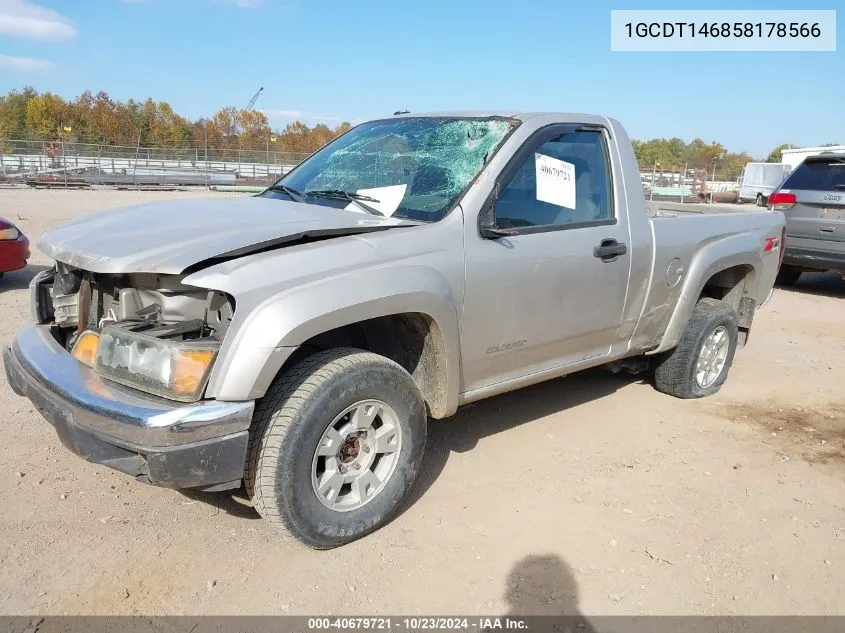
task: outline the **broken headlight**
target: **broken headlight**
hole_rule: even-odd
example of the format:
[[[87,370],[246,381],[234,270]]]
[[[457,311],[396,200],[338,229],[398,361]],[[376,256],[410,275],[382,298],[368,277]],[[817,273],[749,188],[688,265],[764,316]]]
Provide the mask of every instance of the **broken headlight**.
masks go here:
[[[173,400],[193,402],[200,398],[219,348],[219,343],[210,339],[187,340],[165,339],[130,330],[117,324],[104,326],[100,335],[94,365],[97,372],[113,381]]]

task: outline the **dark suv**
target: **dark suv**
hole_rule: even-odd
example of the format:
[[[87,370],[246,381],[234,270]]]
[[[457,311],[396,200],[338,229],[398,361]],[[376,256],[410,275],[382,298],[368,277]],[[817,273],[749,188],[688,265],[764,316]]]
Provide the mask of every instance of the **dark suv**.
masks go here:
[[[778,285],[793,285],[803,272],[833,270],[845,274],[845,153],[834,153],[830,152],[806,158],[769,197],[769,208],[784,212],[787,220],[787,235],[785,255],[777,280]]]

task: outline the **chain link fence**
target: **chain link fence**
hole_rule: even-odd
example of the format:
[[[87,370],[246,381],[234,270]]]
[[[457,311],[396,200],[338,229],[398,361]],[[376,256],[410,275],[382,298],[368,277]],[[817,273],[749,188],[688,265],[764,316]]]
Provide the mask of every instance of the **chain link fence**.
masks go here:
[[[174,184],[197,185],[228,184],[266,184],[277,179],[307,157],[307,153],[287,151],[273,148],[269,141],[266,151],[207,147],[167,148],[82,143],[58,140],[50,141],[15,139],[0,139],[0,179],[21,182],[29,181],[98,184]]]
[[[307,157],[309,153],[289,151],[273,147],[269,140],[266,150],[207,147],[170,148],[84,143],[59,140],[50,141],[0,138],[0,179],[9,182],[34,182],[73,185],[107,184],[164,185],[266,185],[278,179]],[[717,162],[703,167],[690,167],[688,163],[683,165],[639,164],[641,182],[646,199],[681,202],[732,202],[737,200],[741,170]]]

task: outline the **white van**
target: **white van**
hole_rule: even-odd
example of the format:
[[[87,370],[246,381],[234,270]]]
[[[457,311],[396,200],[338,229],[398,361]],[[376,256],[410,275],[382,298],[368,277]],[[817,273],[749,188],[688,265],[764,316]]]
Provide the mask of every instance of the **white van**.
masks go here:
[[[757,163],[751,162],[746,165],[740,181],[739,202],[754,200],[758,206],[766,206],[769,194],[782,183],[792,170],[791,166],[783,163]]]

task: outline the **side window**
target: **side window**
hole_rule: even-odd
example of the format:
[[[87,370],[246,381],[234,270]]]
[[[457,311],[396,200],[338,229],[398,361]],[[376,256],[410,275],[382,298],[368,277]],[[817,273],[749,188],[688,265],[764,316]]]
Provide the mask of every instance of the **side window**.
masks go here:
[[[572,131],[548,140],[534,149],[500,192],[496,202],[496,225],[500,228],[512,228],[542,226],[561,226],[613,219],[610,168],[603,135],[596,131]]]

